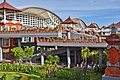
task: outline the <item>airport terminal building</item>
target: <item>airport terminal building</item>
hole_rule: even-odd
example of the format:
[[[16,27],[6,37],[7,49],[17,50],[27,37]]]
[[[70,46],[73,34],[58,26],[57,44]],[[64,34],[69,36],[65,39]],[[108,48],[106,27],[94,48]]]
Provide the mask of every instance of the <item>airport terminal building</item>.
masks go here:
[[[81,50],[80,48],[84,46],[88,46],[87,47],[99,49],[99,64],[102,64],[102,57],[103,49],[107,47],[107,43],[103,40],[106,38],[99,36],[102,34],[101,30],[97,24],[95,23],[91,23],[90,25],[86,25],[84,21],[78,18],[74,18],[72,19],[69,17],[65,20],[64,21],[56,14],[55,13],[43,8],[35,7],[31,7],[20,9],[18,9],[12,6],[4,0],[5,1],[0,4],[0,47],[1,51],[0,56],[1,54],[0,61],[2,61],[2,58],[9,59],[11,58],[10,53],[11,55],[11,49],[17,46],[23,47],[28,46],[35,46],[35,54],[40,53],[41,53],[41,56],[37,57],[36,57],[32,60],[35,62],[40,61],[41,64],[44,65],[44,58],[48,55],[59,55],[61,59],[61,62],[65,63],[69,68],[71,64],[77,64],[81,62],[80,60],[81,55],[80,54]],[[40,48],[40,52],[39,50]],[[45,56],[44,54],[45,52]]]

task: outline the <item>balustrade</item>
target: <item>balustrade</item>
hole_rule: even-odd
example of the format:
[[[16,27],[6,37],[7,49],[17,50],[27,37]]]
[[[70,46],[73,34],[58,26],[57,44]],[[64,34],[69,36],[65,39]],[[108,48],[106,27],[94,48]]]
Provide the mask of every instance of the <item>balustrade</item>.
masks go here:
[[[41,33],[52,32],[56,32],[60,31],[56,28],[52,29],[44,28],[46,29],[42,29],[36,28],[38,29],[33,29],[25,28],[27,29],[18,30],[14,30],[10,31],[4,30],[0,31],[1,35],[3,32],[3,34],[7,33],[5,34],[9,34],[22,33]]]
[[[39,37],[37,42],[48,42],[53,43],[51,42],[55,43],[53,42],[58,43],[105,43],[104,39],[103,38],[101,42],[97,42],[96,39],[84,39],[84,42],[77,38],[72,38],[72,40],[65,38],[67,37],[61,38],[41,38]]]

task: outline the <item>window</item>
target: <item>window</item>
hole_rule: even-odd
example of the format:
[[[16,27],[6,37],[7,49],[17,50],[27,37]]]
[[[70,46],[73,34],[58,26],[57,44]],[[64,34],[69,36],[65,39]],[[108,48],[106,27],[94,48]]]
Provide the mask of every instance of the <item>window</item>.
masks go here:
[[[32,38],[31,40],[32,37],[24,37],[24,42],[32,42]]]
[[[24,40],[25,42],[29,42],[29,37],[25,37]]]
[[[2,26],[2,30],[10,31],[9,30],[9,26]]]
[[[12,31],[16,30],[16,26],[13,26],[11,27]]]
[[[23,28],[20,26],[19,25],[18,30],[21,30]]]
[[[4,37],[3,42],[3,46],[9,46],[9,39],[5,39]]]

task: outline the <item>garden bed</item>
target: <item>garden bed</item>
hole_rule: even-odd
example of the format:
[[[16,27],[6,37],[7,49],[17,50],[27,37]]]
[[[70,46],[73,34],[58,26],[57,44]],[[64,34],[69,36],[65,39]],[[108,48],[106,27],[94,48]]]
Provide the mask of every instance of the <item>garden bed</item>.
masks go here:
[[[0,72],[0,80],[40,80],[40,76],[35,75],[31,74],[27,74],[18,72]]]
[[[47,67],[48,66],[43,66],[37,65],[39,66],[32,65],[18,64],[2,63],[4,64],[0,64],[0,77],[4,76],[2,77],[4,77],[5,74],[7,79],[5,80],[17,80],[17,79],[20,80],[101,80],[103,74],[99,73],[95,73],[94,71],[90,70],[87,71],[87,74],[86,74],[80,69],[70,69],[58,68],[58,70],[54,72],[55,71],[49,72],[48,71],[53,69],[54,68],[47,69],[51,66]],[[15,77],[16,79],[14,79]]]

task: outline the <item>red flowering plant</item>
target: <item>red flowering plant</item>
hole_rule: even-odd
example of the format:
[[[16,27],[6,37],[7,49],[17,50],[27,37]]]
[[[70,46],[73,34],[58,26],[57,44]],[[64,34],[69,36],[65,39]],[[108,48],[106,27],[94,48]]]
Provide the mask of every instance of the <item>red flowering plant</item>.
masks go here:
[[[14,60],[10,60],[10,63],[13,64],[14,62]]]

